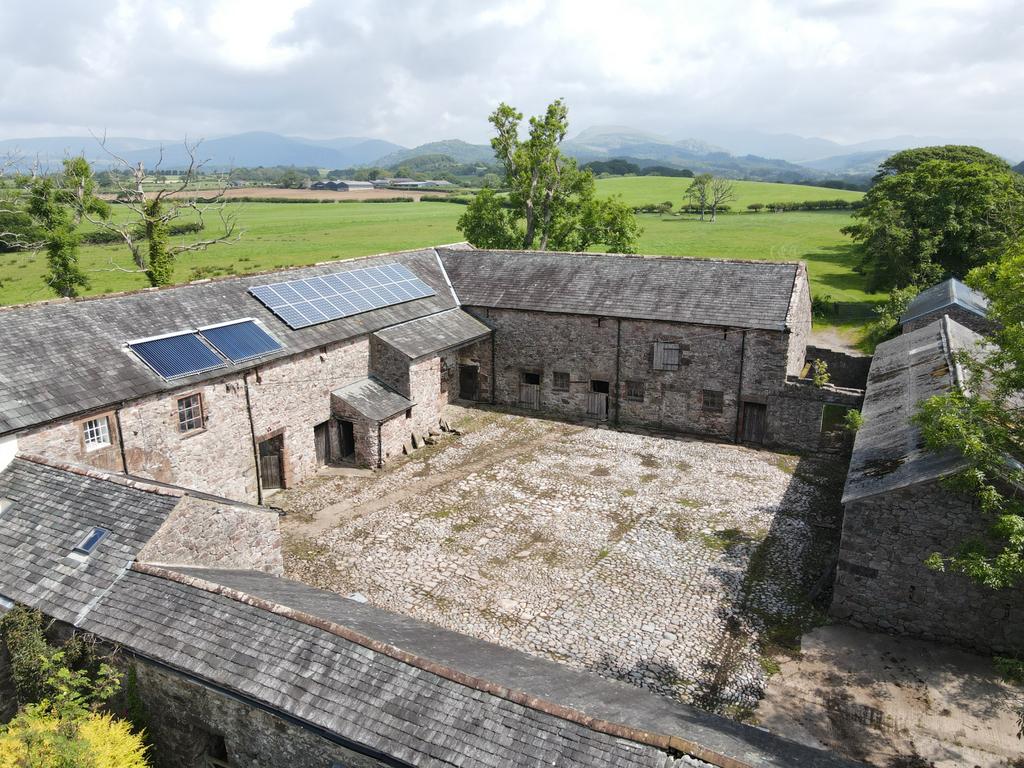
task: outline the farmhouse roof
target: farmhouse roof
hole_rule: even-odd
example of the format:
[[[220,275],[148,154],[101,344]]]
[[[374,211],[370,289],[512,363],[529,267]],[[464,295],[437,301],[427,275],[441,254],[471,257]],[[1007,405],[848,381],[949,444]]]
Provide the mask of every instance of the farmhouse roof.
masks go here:
[[[456,307],[456,302],[433,249],[424,249],[273,272],[273,277],[258,274],[92,299],[55,301],[0,309],[3,342],[0,346],[0,434],[168,390],[185,387],[251,367],[254,363],[244,363],[167,382],[156,375],[126,348],[126,341],[187,330],[244,318],[257,318],[283,345],[283,349],[260,359],[260,364]],[[402,263],[433,288],[437,295],[295,330],[290,328],[247,291],[251,287],[276,281],[298,279],[388,263]]]
[[[9,507],[0,512],[0,596],[35,607],[58,620],[71,622],[123,574],[147,541],[152,537],[180,500],[181,496],[145,491],[125,483],[118,483],[96,476],[63,470],[17,457],[0,475],[0,498],[9,499]],[[71,554],[95,526],[109,531],[90,556],[81,561]]]
[[[987,316],[988,300],[984,294],[969,287],[958,279],[950,278],[921,292],[913,299],[900,319],[900,323],[906,323],[927,315],[956,306],[982,317]]]
[[[332,392],[332,397],[340,400],[365,417],[374,421],[384,421],[414,406],[413,402],[374,377],[365,377]]]
[[[911,421],[919,404],[930,397],[945,393],[961,383],[961,374],[954,357],[956,351],[975,348],[983,337],[945,316],[922,328],[899,336],[878,346],[870,367],[862,412],[864,421],[856,436],[843,497],[845,503],[943,477],[963,467],[963,458],[951,451],[937,453],[925,449],[919,428]]]
[[[791,301],[802,265],[798,263],[735,261],[667,257],[646,257],[611,254],[476,250],[437,248],[445,268],[463,305],[660,320],[720,326],[781,330],[788,328]]]
[[[0,476],[0,494],[15,502],[0,514],[0,595],[67,622],[141,658],[273,712],[348,747],[389,762],[425,766],[479,765],[646,766],[661,768],[711,765],[686,753],[722,765],[723,754],[743,764],[816,768],[850,765],[838,758],[641,690],[445,630],[286,579],[250,571],[161,567],[132,562],[145,542],[163,522],[182,494],[138,487],[129,480],[104,477],[90,469],[67,470],[18,457]],[[111,531],[86,563],[68,564],[65,553],[81,531],[100,524]]]
[[[375,336],[396,349],[411,360],[466,344],[485,337],[491,333],[491,329],[480,321],[460,309],[453,309],[393,326],[376,333]]]

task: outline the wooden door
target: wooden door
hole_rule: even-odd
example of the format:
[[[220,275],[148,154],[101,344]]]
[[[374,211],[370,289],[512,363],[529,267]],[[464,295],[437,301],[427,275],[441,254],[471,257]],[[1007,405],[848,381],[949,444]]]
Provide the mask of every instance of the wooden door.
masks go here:
[[[284,487],[283,478],[283,436],[279,435],[259,443],[261,488],[266,489],[278,489]]]
[[[328,433],[330,421],[315,425],[314,430],[314,438],[317,463],[320,465],[327,465],[329,457],[329,446]]]
[[[766,413],[767,409],[765,404],[758,403],[744,402],[742,406],[742,429],[741,438],[742,442],[763,444],[766,432]]]
[[[607,419],[608,403],[608,394],[600,392],[590,392],[587,396],[587,415],[602,421]]]
[[[459,398],[461,399],[473,401],[477,400],[479,395],[479,367],[474,365],[459,365]]]

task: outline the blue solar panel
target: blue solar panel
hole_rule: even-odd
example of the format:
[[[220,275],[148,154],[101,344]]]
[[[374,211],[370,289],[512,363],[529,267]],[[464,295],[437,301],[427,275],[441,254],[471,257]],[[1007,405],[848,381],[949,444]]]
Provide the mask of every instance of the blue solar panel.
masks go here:
[[[193,332],[129,344],[129,348],[164,379],[172,379],[212,370],[224,366],[225,362]]]
[[[201,335],[226,357],[236,363],[257,358],[281,349],[281,345],[254,322],[250,320],[200,330]]]
[[[251,288],[249,292],[294,330],[307,326],[417,299],[435,295],[433,289],[421,280],[405,265],[392,264],[339,272],[332,274]]]

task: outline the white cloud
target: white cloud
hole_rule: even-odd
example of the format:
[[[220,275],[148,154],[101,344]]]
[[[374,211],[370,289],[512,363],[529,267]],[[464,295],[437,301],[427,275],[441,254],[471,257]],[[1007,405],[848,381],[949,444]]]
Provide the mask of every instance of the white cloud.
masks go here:
[[[634,2],[511,0],[490,4],[458,0],[345,0],[181,0],[161,5],[135,0],[104,5],[40,0],[0,4],[0,29],[7,31],[0,53],[0,136],[62,134],[107,129],[111,134],[174,138],[262,130],[316,137],[368,134],[408,144],[454,136],[482,142],[490,134],[486,116],[500,100],[533,114],[558,95],[567,97],[574,129],[611,122],[682,138],[693,134],[714,142],[715,127],[817,135],[848,141],[905,133],[975,137],[1013,135],[1024,122],[1024,17],[1016,0],[726,0],[713,4],[681,0]]]

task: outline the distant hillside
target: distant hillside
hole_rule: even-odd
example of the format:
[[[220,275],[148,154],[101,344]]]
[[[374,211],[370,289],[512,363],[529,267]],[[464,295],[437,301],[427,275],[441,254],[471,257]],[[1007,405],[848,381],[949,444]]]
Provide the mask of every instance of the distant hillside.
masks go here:
[[[1023,161],[1015,166],[1014,166],[1013,170],[1020,174],[1024,175],[1024,161]]]
[[[806,161],[799,163],[804,167],[836,174],[847,175],[874,175],[880,163],[897,151],[890,149],[882,149],[827,157],[815,160]]]
[[[430,155],[444,155],[461,164],[481,163],[486,164],[493,164],[495,160],[492,148],[488,145],[471,144],[458,139],[451,139],[424,144],[411,149],[403,149],[377,158],[372,164],[381,167],[393,167],[414,158]]]

